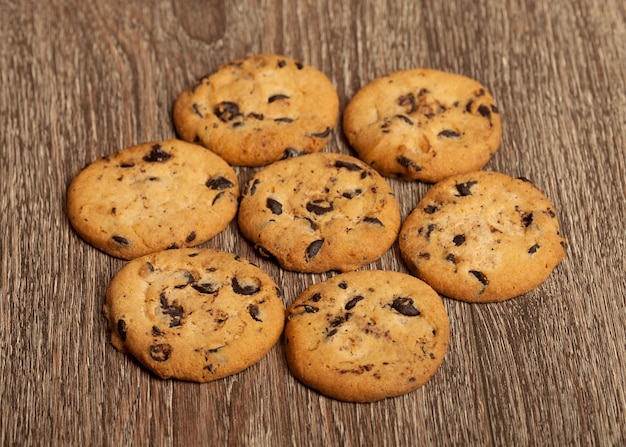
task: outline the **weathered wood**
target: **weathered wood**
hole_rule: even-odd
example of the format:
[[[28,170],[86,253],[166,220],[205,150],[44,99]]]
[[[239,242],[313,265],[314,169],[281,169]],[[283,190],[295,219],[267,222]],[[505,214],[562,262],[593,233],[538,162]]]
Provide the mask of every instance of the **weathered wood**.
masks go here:
[[[0,327],[0,445],[490,445],[623,445],[626,441],[623,419],[626,408],[626,241],[622,233],[626,204],[626,6],[620,0],[539,0],[534,2],[261,0],[253,1],[12,1],[0,1]],[[372,404],[349,404],[328,399],[300,384],[289,373],[279,344],[261,362],[239,374],[207,385],[156,379],[109,344],[101,310],[108,281],[125,262],[109,257],[84,243],[70,227],[64,213],[65,190],[72,177],[89,162],[127,145],[175,137],[170,110],[178,93],[196,79],[235,57],[274,52],[297,58],[324,71],[336,85],[342,109],[356,90],[373,78],[395,70],[423,66],[461,73],[476,78],[491,90],[503,115],[503,146],[486,168],[531,179],[554,201],[568,245],[566,258],[543,286],[523,296],[501,304],[471,305],[445,299],[453,335],[445,362],[430,382],[412,394]],[[258,257],[234,224],[206,245],[236,252],[258,263],[282,286],[287,305],[307,286],[330,276],[289,273]],[[406,217],[429,186],[389,180]],[[381,259],[368,267],[406,271],[396,245]],[[338,125],[327,149],[351,153]],[[236,168],[243,182],[254,170]]]

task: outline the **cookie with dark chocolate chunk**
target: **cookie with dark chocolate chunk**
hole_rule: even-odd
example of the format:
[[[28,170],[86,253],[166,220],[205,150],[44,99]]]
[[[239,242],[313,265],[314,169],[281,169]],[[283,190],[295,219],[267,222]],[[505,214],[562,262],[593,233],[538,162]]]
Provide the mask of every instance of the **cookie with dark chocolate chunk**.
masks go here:
[[[230,165],[262,166],[280,159],[318,151],[324,147],[337,120],[339,103],[336,90],[326,75],[317,69],[284,56],[267,54],[252,56],[236,60],[219,67],[217,71],[203,78],[180,94],[175,103],[173,113],[175,126],[182,139],[202,144],[225,159]]]
[[[112,343],[117,349],[134,357],[157,376],[164,379],[171,378],[200,382],[207,382],[234,374],[260,361],[278,341],[284,326],[284,306],[275,283],[265,272],[241,257],[217,250],[186,248],[161,251],[132,260],[119,270],[107,288],[104,312],[107,319]]]
[[[260,253],[276,260],[285,269],[294,271],[319,273],[333,270],[346,271],[353,270],[376,260],[388,250],[397,237],[400,224],[399,207],[386,180],[370,167],[356,158],[344,154],[320,152],[276,162],[258,171],[244,186],[238,215],[239,227],[246,238],[255,244]]]
[[[451,177],[432,186],[404,222],[400,232],[399,243],[402,256],[413,273],[445,296],[469,302],[498,302],[521,295],[535,288],[545,281],[564,256],[564,240],[559,233],[559,225],[554,207],[539,189],[525,179],[516,179],[501,173],[480,171]]]
[[[448,347],[450,333],[447,313],[441,298],[430,286],[413,276],[393,271],[365,270],[341,274],[309,287],[288,307],[284,338],[287,361],[292,374],[306,385],[332,398],[355,402],[371,402],[408,393],[425,384],[434,374],[442,362]]]
[[[124,149],[94,162],[81,171],[72,181],[67,192],[67,213],[72,226],[87,242],[113,256],[125,259],[132,259],[148,253],[175,247],[195,246],[207,241],[226,228],[235,216],[238,207],[239,187],[237,175],[231,166],[218,156],[202,147],[179,140],[168,140],[143,144]]]
[[[360,89],[350,101],[344,112],[343,128],[349,142],[361,158],[385,176],[407,180],[418,180],[431,183],[439,181],[452,175],[479,170],[489,161],[500,145],[502,129],[500,115],[493,97],[479,82],[461,75],[429,69],[412,69],[392,73],[374,80]]]

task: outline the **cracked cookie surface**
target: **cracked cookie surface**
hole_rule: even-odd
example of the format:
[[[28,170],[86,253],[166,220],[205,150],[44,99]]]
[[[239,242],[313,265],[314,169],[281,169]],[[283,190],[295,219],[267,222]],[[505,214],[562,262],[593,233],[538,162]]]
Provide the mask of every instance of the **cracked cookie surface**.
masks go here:
[[[502,133],[500,114],[490,93],[478,82],[462,75],[428,69],[412,69],[395,72],[372,81],[360,89],[349,102],[343,114],[343,128],[349,142],[361,158],[385,176],[407,180],[417,180],[433,183],[452,175],[482,169],[499,147]]]
[[[344,154],[319,152],[277,162],[258,171],[244,186],[238,215],[239,227],[246,238],[255,244],[261,254],[274,259],[285,269],[294,271],[320,273],[332,270],[350,271],[376,260],[388,250],[397,237],[400,224],[399,208],[390,187],[383,177],[360,160]]]
[[[525,179],[516,179],[501,173],[480,171],[451,177],[432,186],[405,220],[400,231],[399,243],[402,256],[413,273],[445,296],[471,302],[494,302],[506,300],[528,292],[544,282],[563,257],[565,240],[559,235],[559,225],[554,207],[542,192]]]
[[[108,321],[112,344],[120,351],[131,355],[152,372],[163,379],[171,378],[200,382],[206,382],[234,374],[258,362],[278,341],[284,326],[284,306],[275,283],[267,274],[247,260],[226,252],[209,249],[184,248],[157,252],[131,261],[119,270],[107,288],[104,313]]]
[[[168,140],[143,144],[124,149],[95,161],[85,168],[72,180],[67,192],[67,214],[72,225],[82,238],[94,246],[113,256],[125,259],[131,259],[168,248],[194,246],[207,241],[226,228],[235,217],[238,205],[239,185],[236,173],[223,159],[202,147],[179,140]]]
[[[393,271],[366,270],[341,274],[309,287],[288,307],[284,338],[286,354],[290,370],[300,381],[326,395],[340,400],[356,402],[370,402],[411,392],[427,382],[443,361],[449,343],[450,331],[447,313],[440,297],[430,286],[413,276]]]
[[[223,65],[215,72],[206,76],[180,94],[175,103],[173,113],[175,126],[182,139],[204,145],[225,159],[230,165],[251,166],[262,166],[280,159],[321,150],[325,145],[336,123],[339,103],[335,88],[325,74],[310,66],[281,55],[265,54],[239,59]]]

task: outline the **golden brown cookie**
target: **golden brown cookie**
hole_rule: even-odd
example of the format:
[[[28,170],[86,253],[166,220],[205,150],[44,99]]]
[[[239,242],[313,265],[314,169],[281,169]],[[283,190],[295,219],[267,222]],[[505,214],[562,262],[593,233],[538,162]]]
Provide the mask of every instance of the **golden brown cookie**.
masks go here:
[[[344,401],[370,402],[411,392],[424,384],[430,379],[444,359],[450,336],[448,317],[441,298],[430,286],[418,279],[406,274],[390,271],[360,271],[341,274],[323,282],[310,286],[288,307],[284,338],[287,360],[292,374],[305,384],[328,396]]]
[[[67,191],[67,213],[71,223],[80,236],[92,245],[113,256],[125,259],[131,259],[166,248],[194,246],[207,241],[226,228],[235,215],[238,207],[239,188],[237,174],[224,160],[202,147],[179,140],[168,140],[133,146],[93,162],[79,173],[72,181]]]
[[[294,271],[319,273],[333,270],[346,271],[353,270],[376,260],[388,250],[397,237],[400,224],[399,208],[390,187],[382,176],[358,159],[344,154],[320,152],[276,162],[260,170],[249,180],[244,188],[238,216],[239,227],[246,238],[252,242],[261,254],[275,259],[285,269]]]
[[[318,151],[324,147],[330,134],[336,123],[338,112],[338,97],[333,85],[325,74],[314,68],[281,55],[257,55],[233,61],[220,67],[216,72],[203,78],[179,95],[175,103],[173,113],[175,126],[182,139],[202,144],[225,159],[230,165],[261,166],[283,158]]]
[[[412,272],[445,296],[471,302],[489,302],[502,301],[525,293],[543,283],[564,256],[564,240],[559,233],[559,226],[554,208],[542,192],[525,179],[514,179],[502,173],[480,171],[451,177],[432,186],[405,221],[401,229],[399,243],[402,255]]]
[[[462,75],[422,68],[395,72],[374,80],[359,90],[351,100],[344,111],[343,128],[349,142],[361,158],[385,176],[407,180],[418,180],[426,182],[436,182],[452,175],[479,170],[486,164],[500,145],[502,129],[500,116],[492,96],[480,83]]]
[[[243,258],[218,250],[186,248],[162,251],[129,261],[113,278],[107,290],[104,311],[110,330],[112,343],[119,351],[132,355],[147,368],[163,379],[172,378],[200,382],[206,382],[234,374],[258,362],[278,341],[284,326],[285,310],[276,285],[266,273]]]

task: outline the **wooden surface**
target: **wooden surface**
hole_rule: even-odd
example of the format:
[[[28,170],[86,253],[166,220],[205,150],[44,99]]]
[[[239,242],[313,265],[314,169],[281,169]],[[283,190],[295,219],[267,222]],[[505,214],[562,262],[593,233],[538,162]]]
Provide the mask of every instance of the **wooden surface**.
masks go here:
[[[213,1],[57,0],[35,2],[0,0],[0,177],[1,181],[0,344],[0,445],[202,445],[263,446],[300,445],[617,446],[626,443],[626,300],[624,219],[626,210],[626,5],[622,0],[418,1],[302,0]],[[566,258],[540,288],[503,304],[471,305],[445,299],[453,336],[444,363],[429,383],[412,394],[372,404],[357,405],[334,401],[304,387],[290,376],[279,344],[260,363],[233,377],[207,384],[157,380],[109,344],[102,308],[107,283],[125,262],[109,257],[83,242],[70,227],[63,211],[67,183],[88,163],[121,147],[175,136],[171,116],[172,101],[189,84],[232,58],[268,52],[285,54],[322,69],[335,84],[343,107],[358,88],[375,77],[403,68],[431,67],[472,76],[491,89],[503,117],[503,146],[486,168],[532,179],[554,203],[568,244]],[[233,225],[207,245],[248,256],[283,286],[286,305],[308,285],[328,276],[287,273],[259,258]],[[426,184],[390,181],[405,217],[426,190]],[[395,246],[371,267],[406,271]],[[338,127],[333,134],[327,150],[351,153]],[[237,169],[243,182],[253,173],[251,169]]]

